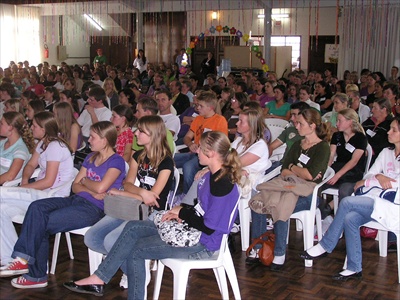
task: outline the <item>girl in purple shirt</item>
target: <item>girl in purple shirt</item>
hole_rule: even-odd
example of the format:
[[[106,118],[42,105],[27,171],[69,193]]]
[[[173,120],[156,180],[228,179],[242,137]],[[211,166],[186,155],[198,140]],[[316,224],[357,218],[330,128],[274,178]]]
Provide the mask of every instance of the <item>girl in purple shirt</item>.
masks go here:
[[[106,258],[95,273],[89,277],[75,282],[68,282],[63,285],[74,292],[87,293],[99,296],[103,294],[104,284],[109,282],[122,263],[127,262],[128,268],[128,299],[143,299],[145,294],[145,280],[146,276],[145,259],[177,258],[196,259],[208,258],[216,251],[220,249],[223,234],[229,234],[231,227],[228,220],[239,198],[240,164],[239,156],[235,149],[231,148],[230,143],[226,135],[220,132],[210,131],[202,134],[198,152],[200,164],[208,166],[210,170],[200,181],[198,188],[198,195],[199,204],[205,214],[197,215],[193,209],[176,206],[164,215],[163,220],[179,219],[187,221],[188,225],[202,231],[200,241],[195,246],[187,247],[174,247],[161,240],[156,227],[152,221],[129,221],[123,231]]]

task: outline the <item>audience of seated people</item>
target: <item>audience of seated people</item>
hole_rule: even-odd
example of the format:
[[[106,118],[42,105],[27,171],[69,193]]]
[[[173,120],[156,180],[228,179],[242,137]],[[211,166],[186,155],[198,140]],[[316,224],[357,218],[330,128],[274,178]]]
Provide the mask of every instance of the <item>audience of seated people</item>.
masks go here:
[[[191,70],[181,75],[175,65],[164,69],[150,63],[142,51],[136,60],[145,62],[140,71],[135,68],[99,64],[95,67],[62,64],[61,68],[44,64],[37,69],[27,64],[10,65],[0,76],[0,130],[1,166],[0,185],[7,181],[22,177],[22,186],[27,188],[29,196],[20,196],[22,189],[1,187],[1,206],[9,200],[5,189],[17,190],[19,195],[11,198],[19,213],[26,213],[30,204],[44,197],[47,189],[67,179],[73,169],[64,165],[64,159],[69,162],[85,140],[87,147],[92,125],[102,121],[111,121],[117,133],[115,151],[128,163],[145,148],[132,129],[136,129],[136,122],[144,116],[159,114],[165,124],[166,136],[171,154],[175,153],[175,144],[188,146],[174,155],[176,166],[183,169],[183,194],[188,193],[197,173],[201,168],[198,155],[201,134],[208,131],[219,131],[229,136],[233,148],[238,151],[245,176],[254,173],[261,174],[283,163],[282,174],[297,176],[311,182],[319,182],[326,166],[330,165],[337,173],[326,185],[339,187],[339,200],[350,195],[363,175],[366,160],[365,151],[368,142],[373,150],[372,166],[379,154],[393,146],[391,135],[398,130],[392,117],[400,114],[399,78],[391,76],[388,82],[379,71],[348,72],[340,79],[329,70],[305,74],[300,70],[289,73],[287,78],[278,79],[273,71],[262,77],[243,70],[239,77],[232,73],[225,77],[217,77],[214,71],[204,74],[196,74]],[[1,226],[1,265],[12,262],[11,253],[17,237],[9,217],[7,226]],[[267,141],[260,134],[261,126],[264,134],[268,131],[260,121],[265,117],[280,118],[291,121],[275,141]],[[281,269],[285,259],[284,237],[287,227],[285,219],[279,219],[274,223],[277,236],[273,269]],[[19,288],[26,280],[45,279],[41,265],[37,271],[34,267],[24,279],[17,279],[13,284]],[[264,216],[253,212],[253,238],[265,231]],[[271,164],[269,157],[282,144],[288,145],[282,161]],[[30,240],[24,237],[17,250],[22,262],[32,256],[25,245]],[[35,165],[39,165],[41,172],[36,182],[27,183]],[[307,209],[310,197],[302,197],[293,210]],[[296,152],[305,152],[313,163],[296,161]],[[311,150],[315,145],[321,145],[317,163]],[[322,125],[320,119],[325,113],[329,113],[328,123]],[[326,127],[335,132],[330,141],[325,133]],[[332,213],[330,207],[320,206],[325,215]],[[254,116],[255,109],[265,111],[258,119]],[[330,159],[326,147],[325,140],[331,144]],[[251,179],[253,189],[258,180]],[[34,137],[39,146],[34,146]],[[55,141],[59,147],[54,150]],[[50,149],[52,155],[45,155]],[[66,192],[59,196],[68,196]],[[389,240],[393,243],[393,235]]]

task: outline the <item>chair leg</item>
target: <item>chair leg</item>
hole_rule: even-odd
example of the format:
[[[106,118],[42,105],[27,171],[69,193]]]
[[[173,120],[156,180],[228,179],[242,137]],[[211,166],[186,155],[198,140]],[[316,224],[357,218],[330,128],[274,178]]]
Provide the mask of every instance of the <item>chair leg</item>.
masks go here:
[[[149,282],[150,284],[151,276],[150,268],[151,260],[146,259],[148,260],[145,260],[145,269],[146,275],[145,282],[144,295],[144,299],[147,299],[147,289]]]
[[[241,230],[240,232],[241,236],[241,239],[242,251],[246,251],[249,246],[250,234],[250,222],[251,214],[250,209],[248,206],[248,198],[244,199],[244,198],[239,200],[239,214]]]
[[[339,199],[338,196],[334,195],[333,197],[334,205],[334,214],[335,216],[338,208],[339,203]]]
[[[89,263],[90,273],[91,274],[92,274],[96,271],[98,267],[101,263],[102,262],[103,254],[96,252],[88,248]]]
[[[74,259],[74,257],[72,245],[70,234],[69,232],[65,232],[65,235],[67,244],[70,257],[70,259]]]
[[[230,284],[232,288],[235,300],[240,300],[241,296],[237,278],[234,264],[231,256],[229,252],[224,254],[224,268],[229,280]]]
[[[316,222],[317,232],[318,240],[319,242],[322,238],[322,226],[321,213],[318,207],[316,210]]]
[[[387,257],[387,253],[388,237],[388,231],[382,230],[378,230],[378,235],[379,248],[380,256],[383,257]]]
[[[61,237],[61,233],[57,233],[55,236],[54,244],[53,249],[52,261],[50,270],[50,274],[55,274],[55,270],[56,268],[58,255],[60,239]]]
[[[165,266],[164,265],[161,261],[159,261],[155,279],[154,286],[153,298],[154,300],[158,300],[160,292],[161,285],[164,269]]]
[[[398,247],[397,249],[397,258],[398,262],[397,260],[398,266],[398,281],[400,284],[400,253],[399,249]],[[397,239],[397,248],[398,246],[399,248],[400,242],[400,233],[396,233]]]
[[[188,278],[189,274],[189,269],[185,267],[183,268],[176,269],[171,270],[173,271],[174,284],[173,289],[173,299],[179,299],[184,300],[186,295],[186,291]]]
[[[303,220],[303,234],[304,246],[304,250],[306,250],[312,247],[313,246],[314,232],[314,218],[311,219],[313,220]],[[312,267],[313,263],[313,261],[311,260],[305,260],[305,266],[308,267]],[[306,216],[306,218],[308,217],[310,216]]]
[[[217,282],[222,298],[223,299],[229,299],[229,295],[226,277],[225,270],[223,266],[217,268],[213,268],[213,272],[214,272]]]
[[[347,269],[347,255],[346,255],[343,267],[344,270]]]

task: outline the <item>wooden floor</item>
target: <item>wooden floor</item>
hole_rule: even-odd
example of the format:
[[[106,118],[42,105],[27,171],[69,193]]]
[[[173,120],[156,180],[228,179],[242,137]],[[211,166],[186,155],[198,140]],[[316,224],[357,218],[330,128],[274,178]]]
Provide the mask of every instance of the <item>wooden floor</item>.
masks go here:
[[[397,260],[396,253],[389,253],[386,258],[380,257],[378,251],[378,243],[373,240],[363,240],[363,279],[359,281],[351,281],[344,283],[331,280],[331,276],[342,268],[345,255],[345,245],[344,240],[340,241],[335,251],[327,257],[317,260],[312,268],[305,268],[303,260],[298,257],[303,248],[302,236],[301,232],[296,232],[292,224],[285,268],[280,272],[272,272],[266,267],[261,265],[249,267],[245,265],[245,253],[237,250],[233,255],[242,298],[246,300],[251,299],[400,299],[400,287],[397,276]],[[10,278],[0,278],[0,299],[93,299],[99,299],[98,297],[74,294],[62,286],[63,282],[88,276],[89,272],[87,250],[83,243],[83,237],[72,235],[75,259],[70,261],[64,236],[61,242],[56,275],[49,275],[49,287],[40,289],[22,290],[13,288],[10,283]],[[191,271],[186,295],[187,299],[221,299],[218,288],[212,271],[208,270]],[[127,292],[119,288],[119,283],[121,272],[119,272],[107,286],[105,296],[101,299],[127,299]],[[160,299],[172,299],[172,276],[170,270],[166,269],[160,296]],[[153,294],[153,279],[148,288],[148,298],[151,299]],[[238,249],[240,249],[240,235],[235,235],[235,241]],[[229,295],[233,298],[231,290]]]

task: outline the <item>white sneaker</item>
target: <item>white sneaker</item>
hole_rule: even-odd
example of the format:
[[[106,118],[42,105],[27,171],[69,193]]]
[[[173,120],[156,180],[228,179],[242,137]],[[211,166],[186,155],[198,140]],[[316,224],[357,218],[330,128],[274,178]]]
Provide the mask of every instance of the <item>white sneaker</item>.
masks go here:
[[[119,286],[124,289],[128,289],[128,281],[127,276],[124,272],[123,274],[120,281]]]
[[[274,227],[272,218],[267,218],[267,230],[273,230]]]

